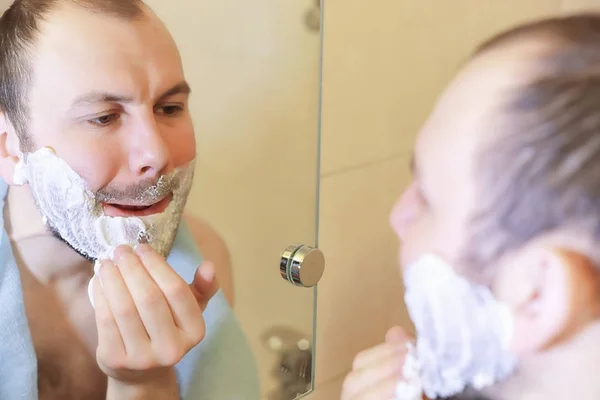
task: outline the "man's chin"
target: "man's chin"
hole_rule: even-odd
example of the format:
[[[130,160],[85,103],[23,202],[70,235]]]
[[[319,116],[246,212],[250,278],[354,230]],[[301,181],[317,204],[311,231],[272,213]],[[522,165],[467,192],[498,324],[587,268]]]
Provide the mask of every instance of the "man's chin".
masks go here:
[[[88,261],[93,262],[97,261],[95,260],[97,259],[93,257],[79,249],[73,246],[66,240],[63,237],[55,228],[51,227],[48,227],[49,231],[51,232],[54,237],[66,244],[70,248],[82,257]]]
[[[52,227],[48,227],[49,230],[53,236],[64,243],[75,252],[82,257],[88,261],[93,262],[97,261],[98,257],[91,255],[82,249],[79,249],[67,241],[58,231],[58,230]],[[164,258],[166,259],[169,255],[174,245],[176,234],[176,229],[171,236],[163,245],[158,248],[151,242],[147,243]]]

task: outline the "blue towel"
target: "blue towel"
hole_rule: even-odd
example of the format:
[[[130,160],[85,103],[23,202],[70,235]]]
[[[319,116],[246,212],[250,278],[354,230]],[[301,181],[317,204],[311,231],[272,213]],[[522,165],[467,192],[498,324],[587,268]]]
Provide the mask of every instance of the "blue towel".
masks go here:
[[[238,322],[220,290],[210,301],[204,313],[207,329],[205,339],[184,357],[176,367],[180,390],[181,398],[188,400],[258,400],[260,396],[257,368],[253,355]],[[0,237],[0,400],[38,400],[37,385],[37,361],[25,312],[23,296],[19,273],[6,230],[2,229]],[[182,223],[178,231],[174,246],[167,261],[181,277],[191,284],[195,270],[202,260],[186,224]],[[0,178],[0,210],[4,209],[5,199],[9,186]],[[0,219],[4,227],[3,213],[0,213]]]

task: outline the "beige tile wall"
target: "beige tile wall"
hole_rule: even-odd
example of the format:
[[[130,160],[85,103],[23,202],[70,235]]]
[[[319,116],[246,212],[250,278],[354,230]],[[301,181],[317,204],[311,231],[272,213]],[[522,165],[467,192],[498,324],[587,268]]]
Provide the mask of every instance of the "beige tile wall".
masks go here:
[[[562,10],[566,12],[575,12],[583,10],[591,10],[596,11],[600,10],[600,0],[562,0]]]
[[[316,391],[308,398],[312,400],[329,400],[339,398],[340,387],[356,352],[380,342],[386,329],[394,323],[409,324],[401,299],[396,257],[398,245],[387,223],[387,215],[395,199],[409,179],[407,165],[415,134],[434,103],[436,96],[460,66],[476,43],[497,31],[518,22],[559,12],[600,6],[600,0],[456,0],[449,2],[434,0],[378,0],[370,2],[362,0],[325,0],[325,46],[323,79],[322,154],[320,245],[327,257],[326,274],[319,287]]]

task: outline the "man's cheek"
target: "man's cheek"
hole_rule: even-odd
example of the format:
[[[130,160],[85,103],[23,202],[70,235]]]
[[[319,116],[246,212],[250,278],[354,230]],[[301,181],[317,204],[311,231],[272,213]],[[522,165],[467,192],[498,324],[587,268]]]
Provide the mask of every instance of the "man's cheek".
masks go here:
[[[401,244],[400,253],[400,266],[402,270],[405,270],[408,266],[412,264],[423,254],[428,252],[427,246],[416,236],[412,236],[405,241]]]
[[[85,183],[87,188],[93,192],[105,187],[114,180],[120,168],[117,160],[112,159],[116,156],[107,155],[105,151],[93,153],[88,151],[83,152],[73,148],[56,148],[48,147],[53,149],[56,155],[63,159],[66,163]],[[95,148],[98,146],[90,146],[90,148]],[[124,184],[130,183],[126,181]]]
[[[400,258],[401,266],[403,269],[415,262],[422,254],[432,252],[436,250],[436,244],[433,239],[431,233],[431,227],[427,225],[427,221],[421,220],[414,223],[410,228],[401,244],[400,253]]]

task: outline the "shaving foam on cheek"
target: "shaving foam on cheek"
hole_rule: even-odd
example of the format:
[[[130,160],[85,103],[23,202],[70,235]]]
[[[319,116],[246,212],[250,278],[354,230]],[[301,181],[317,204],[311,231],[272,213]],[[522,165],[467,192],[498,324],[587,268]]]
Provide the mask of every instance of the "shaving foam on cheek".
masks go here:
[[[408,310],[417,332],[417,342],[413,353],[409,352],[405,366],[417,368],[419,380],[411,380],[415,387],[420,384],[428,398],[449,397],[460,393],[468,387],[480,390],[504,379],[513,372],[516,365],[516,357],[508,350],[514,329],[512,315],[508,307],[495,299],[489,288],[473,284],[454,272],[453,268],[437,256],[428,254],[424,256],[406,270],[404,276],[406,290],[405,299]],[[398,394],[407,393],[402,391],[404,383],[400,383]],[[398,397],[398,400],[409,400],[409,397]]]
[[[111,252],[113,247],[119,244],[136,243],[140,234],[146,230],[143,222],[137,218],[120,218],[108,219],[102,215],[102,206],[95,201],[93,193],[88,189],[85,181],[70,168],[66,162],[55,155],[53,150],[49,148],[42,148],[34,153],[26,154],[16,165],[14,180],[21,184],[29,184],[32,194],[46,225],[58,233],[68,244],[81,253],[91,258],[106,258]]]
[[[80,254],[92,259],[111,259],[115,248],[120,245],[129,245],[133,247],[143,242],[147,243],[165,258],[171,250],[193,180],[195,161],[174,170],[171,174],[161,177],[157,184],[138,194],[136,199],[117,199],[125,202],[129,200],[133,203],[146,202],[152,205],[171,193],[172,199],[163,213],[142,217],[112,217],[104,215],[103,204],[89,188],[86,182],[63,160],[57,156],[51,148],[44,147],[33,153],[26,153],[16,165],[13,179],[16,184],[28,184],[34,199],[46,225],[55,232]]]
[[[419,375],[420,367],[419,363],[416,357],[414,344],[410,343],[407,346],[407,352],[402,370],[403,378],[397,385],[395,395],[396,395],[395,400],[422,400],[423,392]]]
[[[93,221],[93,227],[100,246],[105,249],[98,257],[113,260],[113,254],[116,247],[120,244],[134,245],[138,243],[139,239],[146,234],[146,225],[141,219],[137,218],[114,217],[100,216]]]

